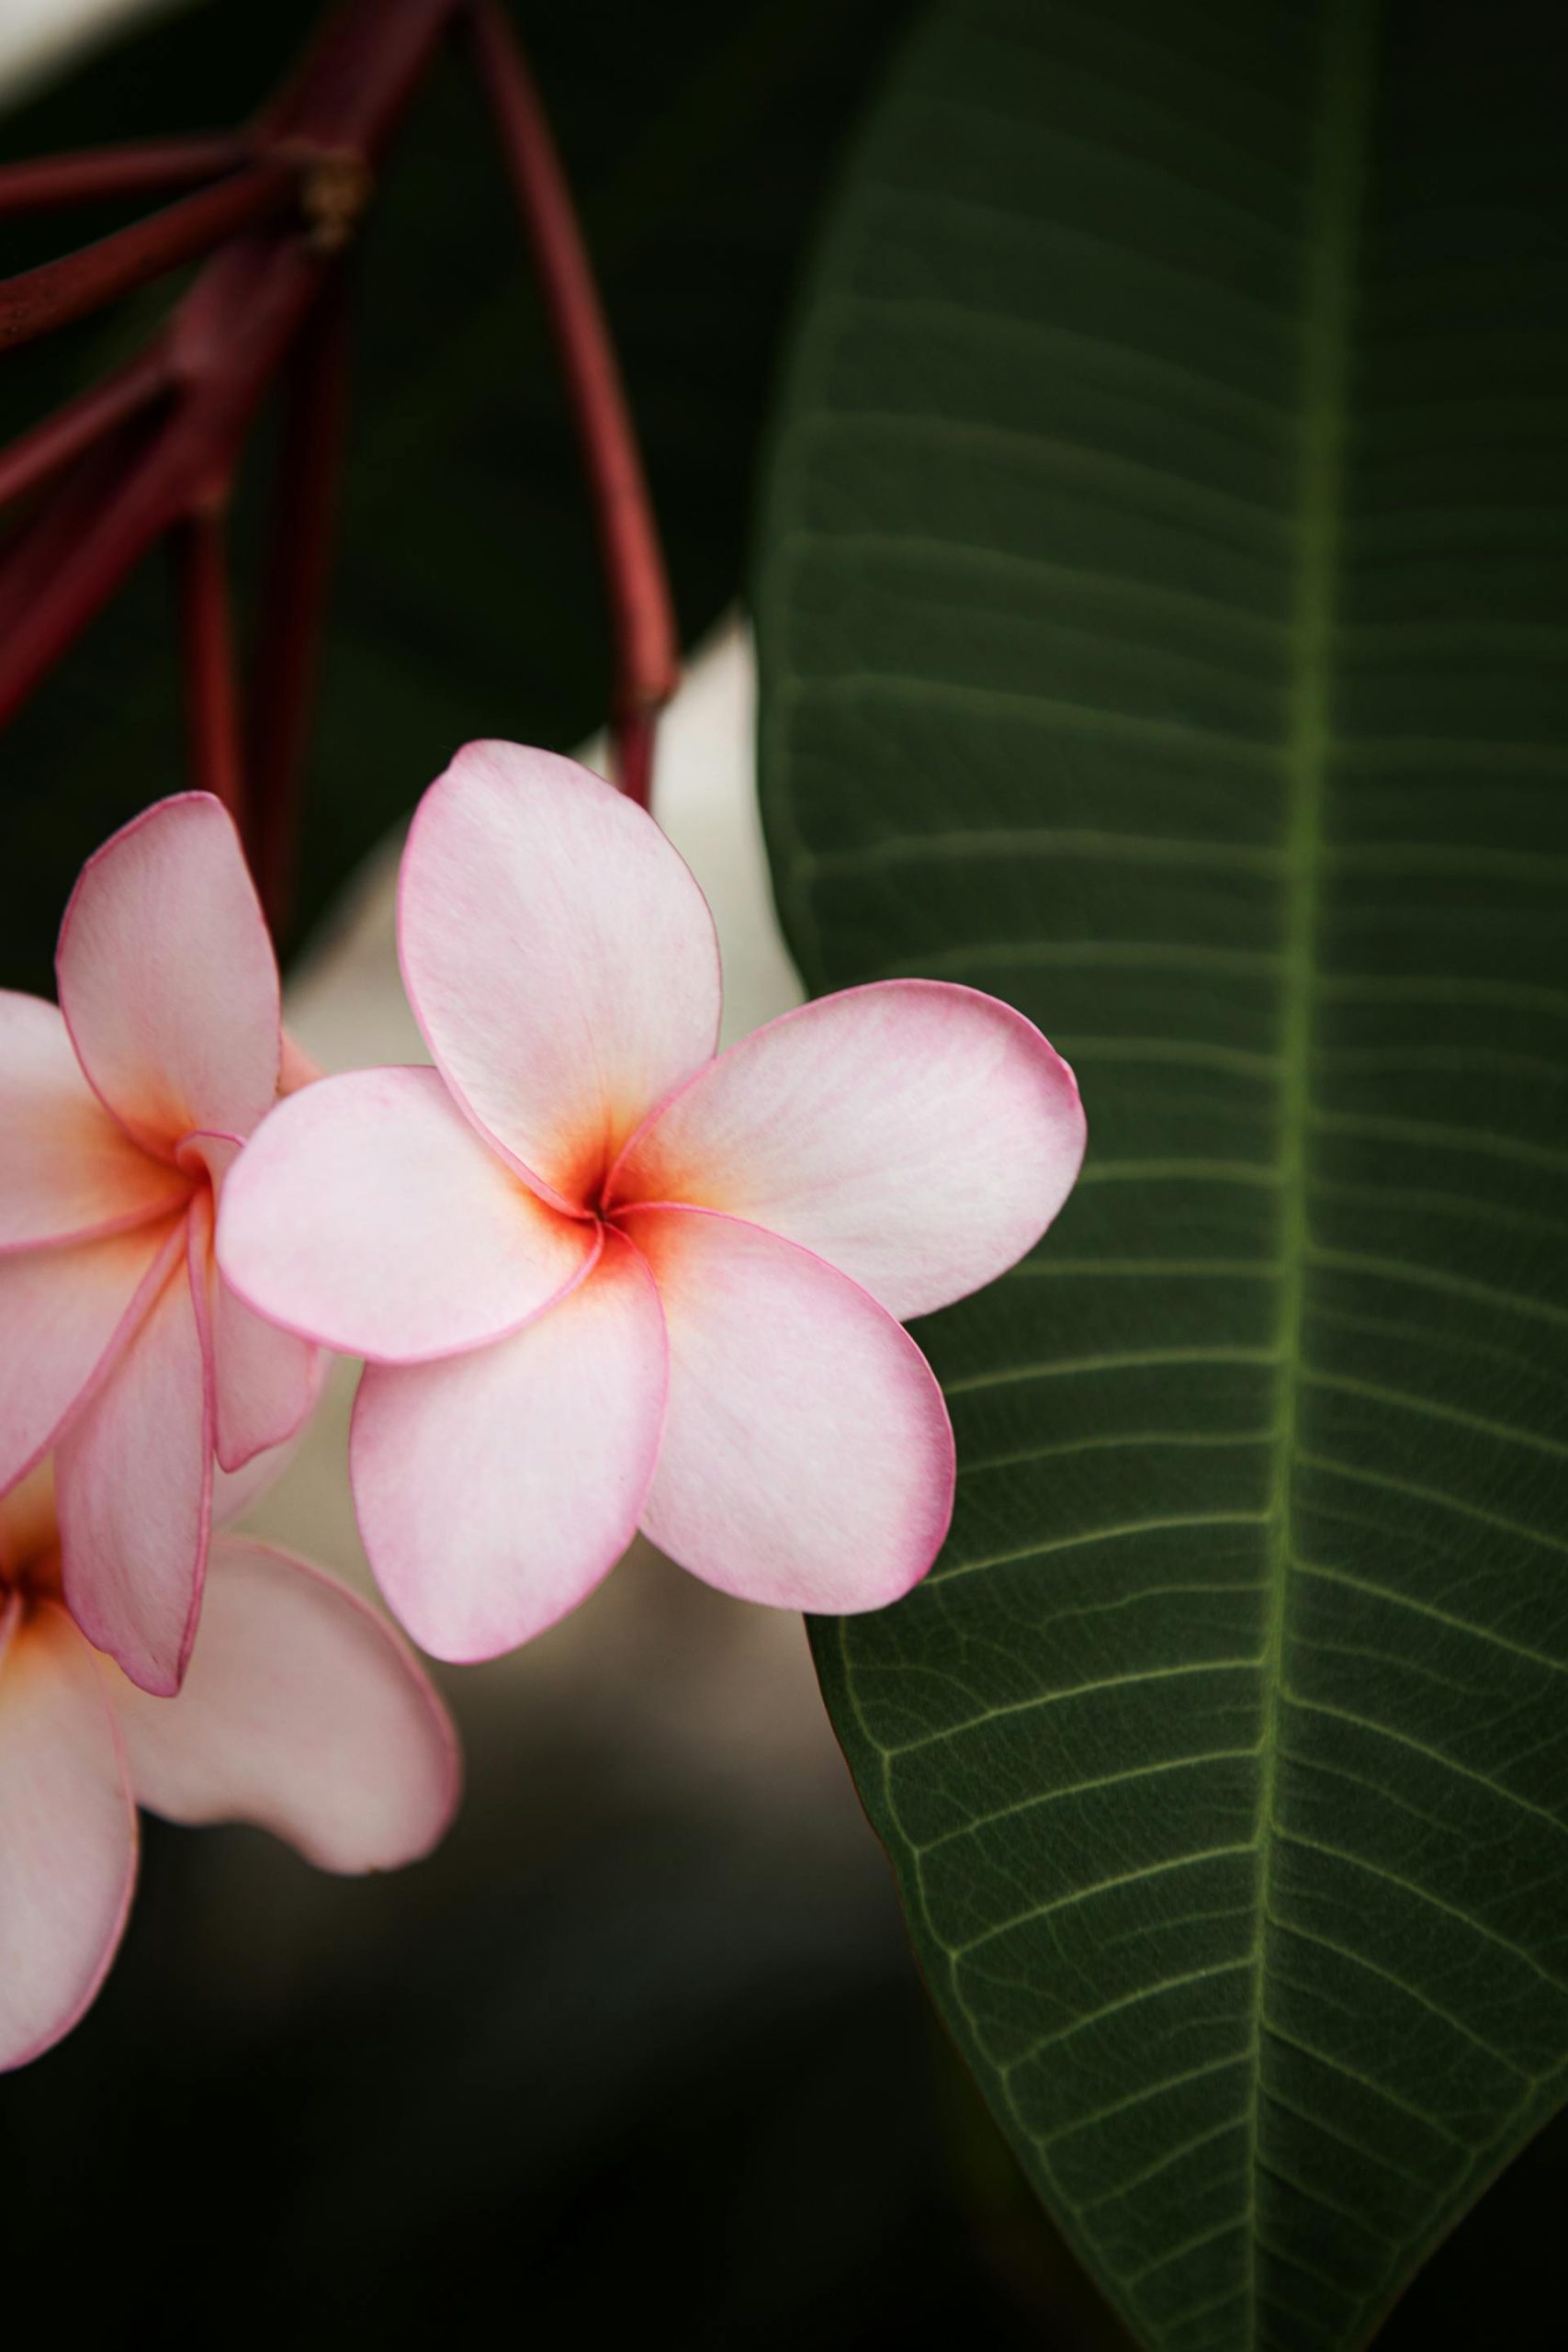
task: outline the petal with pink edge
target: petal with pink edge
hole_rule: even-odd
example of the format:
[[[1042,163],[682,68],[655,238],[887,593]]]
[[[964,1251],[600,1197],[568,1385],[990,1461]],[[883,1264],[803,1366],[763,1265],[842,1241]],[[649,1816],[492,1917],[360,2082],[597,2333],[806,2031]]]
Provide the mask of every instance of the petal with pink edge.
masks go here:
[[[107,1112],[84,1078],[60,1011],[41,999],[0,990],[0,1252],[59,1243],[130,1227],[178,1208],[189,1188],[178,1170],[142,1150]]]
[[[561,757],[495,741],[468,744],[421,801],[402,859],[400,887],[400,949],[407,993],[433,1056],[474,1121],[498,1141],[518,1168],[570,1206],[591,1204],[613,1158],[649,1109],[714,1052],[721,1001],[717,951],[711,917],[694,878],[649,816],[590,772]]]
[[[118,1235],[58,1248],[0,1256],[0,1490],[11,1487],[56,1440],[61,1428],[135,1327],[156,1288],[182,1252],[182,1221],[175,1218]]]
[[[633,1141],[608,1187],[611,1201],[678,1201],[724,1210],[796,1241],[853,1278],[900,1319],[931,1311],[992,1281],[1034,1245],[1066,1200],[1084,1156],[1085,1123],[1073,1072],[1030,1021],[999,1001],[966,988],[932,981],[897,980],[846,990],[792,1011],[736,1044],[671,1098]]]
[[[25,1616],[20,1602],[12,1602],[8,1623],[0,1620],[0,2070],[16,2067],[40,2054],[71,2030],[94,2000],[118,1948],[133,1891],[137,1856],[136,1819],[117,1734],[90,1649],[58,1605],[45,1602]]]
[[[227,1472],[215,1459],[210,1524],[214,1530],[230,1526],[272,1488],[296,1458],[322,1396],[333,1359],[324,1351],[313,1350],[311,1392],[307,1416],[290,1438],[251,1457],[238,1471]]]
[[[191,1212],[191,1280],[213,1394],[215,1453],[224,1472],[240,1473],[259,1453],[286,1444],[303,1426],[321,1392],[316,1368],[317,1350],[308,1341],[265,1320],[241,1301],[219,1273],[212,1248],[211,1199],[202,1195]]]
[[[874,1298],[818,1258],[758,1227],[707,1211],[681,1208],[626,1212],[620,1222],[651,1266],[665,1313],[671,1357],[669,1408],[660,1455],[641,1525],[674,1560],[721,1589],[769,1605],[832,1613],[865,1611],[897,1599],[926,1573],[942,1543],[951,1515],[954,1471],[953,1437],[940,1387],[915,1342]]]
[[[61,1003],[84,1069],[100,1097],[132,1135],[164,1152],[195,1127],[246,1135],[275,1098],[280,1062],[278,977],[271,943],[232,822],[218,800],[195,792],[161,801],[122,829],[85,865],[66,910],[56,957]]]
[[[226,1180],[219,1210],[218,1255],[222,1274],[243,1299],[268,1318],[340,1351],[390,1363],[421,1362],[484,1344],[517,1328],[581,1275],[597,1247],[596,1230],[588,1219],[566,1217],[539,1200],[463,1117],[436,1070],[412,1068],[365,1070],[321,1080],[276,1106],[241,1156]]]
[[[642,1259],[613,1233],[592,1274],[566,1299],[511,1339],[446,1363],[413,1368],[369,1368],[359,1389],[351,1435],[351,1470],[361,1534],[384,1596],[422,1647],[439,1657],[464,1662],[494,1657],[530,1639],[573,1609],[615,1564],[635,1533],[658,1451],[666,1389],[665,1341],[659,1301]]]
[[[212,1497],[212,1405],[188,1271],[183,1262],[172,1274],[88,1407],[67,1427],[56,1453],[56,1483],[65,1600],[85,1634],[145,1690],[165,1696],[179,1689],[195,1631],[205,1566]]]
[[[290,1442],[310,1417],[320,1394],[318,1351],[311,1343],[265,1320],[244,1305],[214,1269],[209,1296],[215,1394],[215,1450],[220,1465],[230,1474],[240,1472],[259,1454]]]
[[[441,1701],[399,1634],[355,1596],[312,1566],[255,1543],[227,1536],[215,1541],[200,1628],[184,1685],[174,1701],[152,1698],[107,1668],[137,1800],[167,1819],[188,1825],[241,1819],[272,1830],[322,1868],[346,1873],[398,1867],[427,1853],[447,1827],[457,1800],[460,1770],[456,1734]]]

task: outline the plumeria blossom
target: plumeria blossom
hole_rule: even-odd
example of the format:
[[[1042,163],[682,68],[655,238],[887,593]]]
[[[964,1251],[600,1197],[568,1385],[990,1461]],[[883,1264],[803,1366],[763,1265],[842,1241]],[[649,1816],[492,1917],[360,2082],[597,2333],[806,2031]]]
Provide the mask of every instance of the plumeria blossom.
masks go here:
[[[64,917],[56,960],[60,1003],[0,991],[0,1494],[53,1452],[65,1601],[82,1631],[149,1692],[178,1690],[196,1632],[211,1523],[215,1472],[241,1473],[298,1432],[320,1392],[316,1351],[252,1313],[219,1277],[213,1258],[214,1203],[243,1139],[300,1070],[289,1064],[281,1034],[276,962],[231,820],[215,797],[191,793],[160,802],[122,829],[85,867]]]
[[[423,1856],[442,1836],[456,1805],[459,1774],[456,1739],[442,1704],[400,1636],[359,1600],[317,1570],[259,1544],[226,1535],[216,1539],[200,1633],[181,1692],[174,1699],[149,1697],[84,1638],[62,1603],[51,1464],[47,1460],[0,1501],[0,2071],[35,2058],[69,2030],[97,1995],[124,1928],[137,1871],[137,1805],[185,1825],[242,1819],[269,1828],[329,1871],[354,1872],[395,1867]]]
[[[721,984],[713,922],[694,877],[648,815],[569,760],[498,742],[467,747],[421,802],[400,867],[399,928],[404,986],[436,1067],[373,1069],[319,1081],[270,1113],[231,1172],[219,1215],[219,1263],[241,1297],[299,1334],[368,1360],[354,1414],[350,1463],[361,1532],[389,1602],[422,1645],[446,1659],[485,1658],[533,1636],[579,1602],[641,1530],[677,1561],[723,1590],[782,1607],[852,1612],[892,1601],[926,1572],[947,1530],[953,1486],[953,1436],[937,1381],[901,1324],[1000,1274],[1036,1241],[1071,1189],[1083,1152],[1084,1123],[1072,1072],[1021,1014],[973,989],[910,979],[857,988],[789,1012],[716,1057]]]

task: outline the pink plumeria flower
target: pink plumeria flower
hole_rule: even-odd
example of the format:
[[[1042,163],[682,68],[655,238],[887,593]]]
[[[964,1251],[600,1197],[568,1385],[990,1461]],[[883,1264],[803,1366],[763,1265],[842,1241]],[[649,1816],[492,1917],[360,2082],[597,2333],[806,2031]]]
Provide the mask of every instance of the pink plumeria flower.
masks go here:
[[[276,1833],[325,1870],[348,1873],[396,1867],[422,1857],[443,1835],[456,1805],[460,1778],[456,1737],[442,1704],[400,1636],[359,1600],[316,1569],[249,1540],[218,1537],[199,1638],[181,1693],[172,1700],[148,1696],[84,1639],[60,1598],[60,1553],[49,1462],[0,1501],[0,2071],[27,2063],[65,2035],[96,1997],[119,1943],[135,1883],[138,1804],[182,1825],[243,1819]]]
[[[64,917],[56,961],[61,1004],[0,991],[0,1494],[54,1452],[66,1603],[84,1633],[150,1692],[177,1690],[196,1631],[211,1522],[214,1469],[239,1471],[298,1432],[320,1392],[315,1351],[250,1312],[218,1276],[212,1255],[215,1197],[243,1140],[276,1100],[286,1078],[276,963],[232,823],[216,798],[194,793],[162,801],[122,829],[85,867]]]
[[[960,987],[908,979],[848,990],[788,1013],[715,1058],[721,989],[714,924],[694,877],[649,816],[570,761],[499,742],[467,747],[418,808],[400,870],[400,944],[406,989],[436,1067],[369,1070],[318,1082],[272,1112],[231,1173],[220,1214],[219,1262],[241,1296],[295,1331],[369,1360],[355,1410],[350,1459],[360,1528],[383,1591],[406,1627],[437,1657],[478,1660],[526,1641],[581,1600],[641,1529],[674,1559],[723,1590],[784,1608],[852,1612],[886,1604],[925,1574],[949,1525],[953,1476],[953,1433],[935,1377],[897,1318],[928,1312],[990,1281],[1034,1244],[1070,1191],[1083,1153],[1084,1124],[1072,1073],[1031,1023],[999,1001]]]

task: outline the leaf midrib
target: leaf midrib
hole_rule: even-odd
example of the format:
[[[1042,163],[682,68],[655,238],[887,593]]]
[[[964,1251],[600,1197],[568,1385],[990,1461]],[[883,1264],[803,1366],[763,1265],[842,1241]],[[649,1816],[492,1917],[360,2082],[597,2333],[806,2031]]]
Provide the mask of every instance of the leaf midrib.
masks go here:
[[[1309,1250],[1306,1182],[1318,913],[1325,783],[1332,749],[1332,662],[1345,467],[1353,287],[1371,89],[1371,53],[1378,0],[1334,0],[1325,26],[1307,221],[1294,670],[1286,753],[1291,813],[1285,861],[1289,878],[1281,1033],[1280,1214],[1282,1277],[1278,1346],[1278,1404],[1263,1662],[1264,1704],[1258,1826],[1258,1928],[1254,1962],[1247,2165],[1248,2338],[1258,2345],[1261,2312],[1259,2200],[1262,2054],[1266,2031],[1266,1958],[1279,1828],[1276,1814],[1287,1596],[1292,1554],[1292,1496],[1298,1453],[1305,1295]]]

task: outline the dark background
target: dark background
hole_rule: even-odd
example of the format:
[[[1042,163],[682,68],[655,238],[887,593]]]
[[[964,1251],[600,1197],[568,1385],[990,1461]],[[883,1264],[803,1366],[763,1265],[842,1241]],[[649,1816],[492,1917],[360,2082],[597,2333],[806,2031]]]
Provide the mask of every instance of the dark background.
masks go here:
[[[931,2018],[905,1950],[881,1860],[842,1790],[748,1798],[733,1747],[747,1732],[716,1713],[704,1774],[650,1771],[604,1717],[558,1704],[526,1739],[505,1735],[503,1692],[481,1675],[469,1804],[442,1854],[410,1875],[340,1888],[252,1833],[147,1831],[143,1884],[123,1957],[88,2021],[44,2063],[0,2084],[0,2236],[12,2269],[61,2297],[62,2331],[230,2345],[506,2336],[592,2344],[651,2334],[688,2346],[1109,2346],[1121,2340],[1044,2230]],[[570,748],[600,722],[608,676],[603,602],[576,456],[496,156],[475,95],[450,62],[433,78],[400,140],[364,238],[351,451],[302,863],[299,934],[465,737],[491,733]],[[899,0],[686,0],[529,10],[525,28],[592,241],[641,427],[688,646],[739,593],[769,393],[800,265],[845,134],[909,11]],[[185,780],[168,582],[151,562],[0,742],[0,984],[48,990],[55,926],[80,860],[125,818]],[[316,11],[301,0],[198,9],[137,35],[4,122],[6,156],[239,120],[266,95]],[[1433,2265],[1385,2335],[1386,2344],[1563,2342],[1553,2290],[1565,2142],[1542,2140]],[[131,346],[168,298],[164,287],[0,367],[0,432],[6,436]],[[0,267],[17,268],[116,224],[109,210],[4,232]],[[675,1611],[645,1662],[700,1698],[699,1627]],[[264,431],[238,512],[242,601],[268,490]]]

